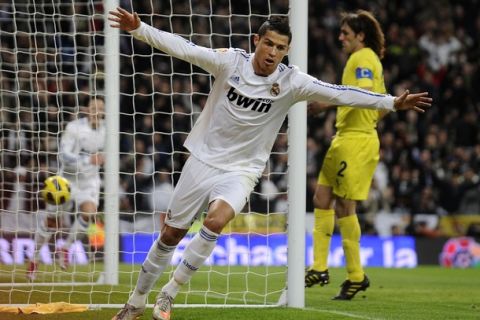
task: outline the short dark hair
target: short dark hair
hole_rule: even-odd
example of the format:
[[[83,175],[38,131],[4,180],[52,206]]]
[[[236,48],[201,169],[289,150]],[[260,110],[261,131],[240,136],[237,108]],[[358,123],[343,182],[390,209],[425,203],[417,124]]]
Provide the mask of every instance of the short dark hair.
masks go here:
[[[383,58],[385,50],[385,39],[384,34],[378,21],[369,11],[361,10],[356,11],[342,14],[341,25],[346,24],[357,34],[363,32],[365,36],[364,42],[366,46],[372,49],[379,57],[379,58]]]
[[[258,30],[258,35],[261,37],[265,35],[267,31],[274,31],[282,35],[288,36],[289,45],[292,39],[292,35],[289,23],[289,19],[288,16],[284,16],[276,15],[277,16],[272,16],[262,24]]]

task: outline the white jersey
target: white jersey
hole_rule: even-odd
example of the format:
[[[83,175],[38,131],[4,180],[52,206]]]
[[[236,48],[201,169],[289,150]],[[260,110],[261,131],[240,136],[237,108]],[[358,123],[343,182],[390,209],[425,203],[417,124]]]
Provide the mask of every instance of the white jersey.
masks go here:
[[[68,123],[64,132],[62,135],[60,145],[60,160],[62,165],[60,174],[65,176],[69,180],[75,177],[72,181],[94,178],[98,178],[100,166],[91,163],[91,156],[103,150],[105,143],[105,128],[103,120],[99,122],[99,126],[95,129],[91,127],[87,117],[84,117]]]
[[[211,166],[230,171],[244,171],[254,173],[259,177],[262,173],[279,130],[291,106],[297,102],[305,100],[325,102],[336,105],[349,105],[366,108],[393,110],[393,97],[351,87],[335,85],[323,82],[301,71],[295,66],[280,64],[275,72],[267,77],[255,75],[252,63],[254,55],[239,49],[210,49],[196,45],[176,35],[156,29],[142,22],[140,27],[130,32],[133,36],[170,55],[201,67],[215,77],[215,81],[203,110],[185,142],[185,147],[197,158]]]

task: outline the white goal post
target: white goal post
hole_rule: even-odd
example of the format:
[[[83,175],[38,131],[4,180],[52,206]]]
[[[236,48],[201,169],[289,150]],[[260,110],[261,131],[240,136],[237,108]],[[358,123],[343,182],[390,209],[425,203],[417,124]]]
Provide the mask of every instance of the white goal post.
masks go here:
[[[105,206],[104,210],[105,218],[105,284],[113,285],[117,285],[119,280],[119,228],[119,160],[119,129],[120,80],[119,76],[120,72],[120,61],[119,56],[120,52],[119,33],[118,29],[105,26],[105,96],[106,114],[105,116],[108,135],[106,141],[105,184],[105,190],[110,191],[105,193]],[[119,6],[119,0],[105,0],[105,8],[115,8]],[[108,9],[104,13],[105,22],[107,21]]]
[[[1,189],[0,203],[9,203],[0,207],[0,272],[0,304],[20,305],[57,300],[76,302],[75,293],[90,296],[82,301],[94,307],[120,307],[134,288],[140,264],[158,233],[159,213],[164,209],[162,200],[176,182],[187,153],[182,143],[199,114],[213,79],[202,70],[180,62],[146,46],[125,33],[107,25],[108,11],[120,6],[128,10],[136,10],[144,22],[160,28],[164,28],[201,45],[216,47],[231,46],[253,51],[251,37],[263,20],[274,14],[289,15],[293,36],[289,62],[307,71],[308,0],[249,0],[247,6],[234,0],[215,1],[188,0],[168,1],[98,0],[60,1],[12,0],[0,4],[0,74],[2,134],[2,147],[0,151]],[[306,101],[293,106],[288,116],[288,125],[282,128],[261,182],[254,192],[248,208],[231,224],[206,264],[179,295],[175,306],[198,306],[261,307],[282,305],[304,308],[306,180]],[[106,133],[105,158],[102,175],[101,209],[98,216],[104,229],[104,244],[94,247],[90,241],[76,241],[75,250],[69,252],[72,265],[64,272],[57,266],[54,252],[69,230],[62,228],[42,250],[42,264],[38,277],[32,282],[25,281],[26,263],[34,255],[32,240],[38,229],[42,201],[37,195],[45,173],[55,174],[60,167],[58,146],[68,120],[81,118],[86,96],[104,96]],[[26,200],[36,203],[31,211],[20,203]],[[12,190],[20,191],[15,198],[10,195]],[[161,279],[171,276],[172,268]],[[178,262],[178,254],[174,254],[173,263]],[[75,212],[68,219],[73,223]],[[29,178],[23,182],[24,171]],[[57,129],[46,129],[50,124]],[[180,251],[187,243],[181,242]],[[85,264],[76,266],[81,259]]]
[[[306,102],[300,102],[293,107],[289,113],[289,192],[288,196],[289,200],[288,223],[288,246],[287,301],[287,305],[292,307],[303,308],[305,304],[304,279],[305,261],[305,237],[306,187],[306,159],[307,113]],[[308,32],[308,0],[300,1],[290,0],[290,21],[293,37],[289,55],[291,63],[299,66],[303,71],[307,72]]]

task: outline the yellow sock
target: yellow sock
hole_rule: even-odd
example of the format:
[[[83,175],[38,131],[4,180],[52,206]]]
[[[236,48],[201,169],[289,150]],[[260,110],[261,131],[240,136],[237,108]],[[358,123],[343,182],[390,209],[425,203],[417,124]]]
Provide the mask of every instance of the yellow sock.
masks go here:
[[[360,257],[360,240],[361,232],[359,223],[356,215],[352,215],[338,219],[338,223],[340,231],[342,238],[342,243],[344,251],[346,262],[346,266],[348,275],[348,279],[353,282],[359,282],[363,280],[364,276],[364,272],[361,264]]]
[[[311,269],[318,271],[325,271],[328,267],[328,258],[330,246],[331,239],[334,229],[335,218],[333,209],[325,210],[315,208],[314,212],[315,220],[313,232],[313,251],[314,261]]]

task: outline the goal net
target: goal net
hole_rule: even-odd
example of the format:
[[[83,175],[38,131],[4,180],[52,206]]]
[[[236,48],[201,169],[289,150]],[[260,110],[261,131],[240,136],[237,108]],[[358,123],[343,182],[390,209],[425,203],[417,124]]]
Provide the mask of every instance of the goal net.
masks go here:
[[[151,244],[158,236],[161,213],[166,211],[169,198],[189,154],[183,146],[183,142],[201,112],[214,79],[203,70],[158,51],[124,33],[120,33],[119,63],[120,87],[117,93],[107,92],[109,78],[105,71],[106,57],[106,11],[111,10],[102,0],[56,1],[14,0],[0,2],[0,101],[1,105],[0,194],[0,304],[26,304],[64,301],[114,307],[124,303],[135,286],[138,272]],[[276,305],[286,285],[287,267],[287,158],[288,143],[286,123],[279,134],[265,172],[242,213],[224,230],[212,255],[176,298],[176,305]],[[76,235],[67,253],[69,265],[66,269],[60,268],[60,249],[69,236],[78,213],[77,205],[48,209],[39,193],[45,178],[58,173],[62,164],[60,143],[68,123],[89,116],[86,106],[91,96],[104,97],[119,93],[119,154],[105,154],[119,164],[118,204],[119,210],[118,250],[119,264],[112,269],[106,268],[104,235],[105,213],[104,199],[112,192],[102,184],[98,212],[83,231]],[[262,22],[272,14],[288,15],[288,0],[243,1],[223,0],[198,1],[193,0],[170,1],[120,1],[119,5],[130,11],[135,10],[144,22],[163,30],[173,32],[199,45],[216,48],[236,47],[252,52],[252,36]],[[157,292],[170,276],[186,245],[201,226],[201,216],[176,249],[171,266],[158,282],[148,300],[151,305]],[[53,234],[36,252],[35,238],[43,227]],[[105,275],[114,272],[118,275],[118,284],[104,283]],[[38,264],[34,277],[28,278],[30,263],[36,256]],[[45,216],[55,217],[56,225],[45,224]]]

